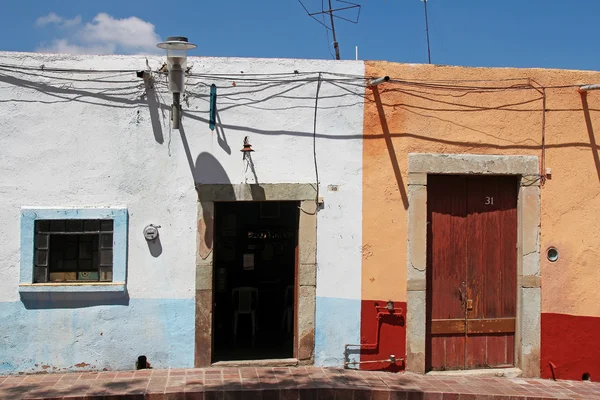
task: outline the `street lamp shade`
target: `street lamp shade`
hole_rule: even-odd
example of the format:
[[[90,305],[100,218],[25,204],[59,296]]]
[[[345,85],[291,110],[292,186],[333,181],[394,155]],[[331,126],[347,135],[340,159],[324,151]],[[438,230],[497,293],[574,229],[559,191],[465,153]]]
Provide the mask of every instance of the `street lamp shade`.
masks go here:
[[[169,91],[172,93],[182,93],[184,89],[184,74],[187,68],[187,50],[197,48],[196,44],[189,43],[187,37],[177,36],[171,36],[164,42],[158,44],[157,47],[167,50],[167,67],[169,75]]]
[[[166,41],[161,43],[157,44],[157,47],[162,49],[169,50],[189,50],[193,49],[197,47],[194,43],[189,43],[187,37],[179,36],[171,36],[167,37]]]
[[[173,122],[173,129],[179,129],[181,105],[180,102],[181,93],[185,92],[185,74],[187,71],[187,51],[197,47],[195,44],[189,43],[187,37],[179,36],[170,36],[163,42],[157,44],[157,48],[165,49],[167,53],[167,58],[168,84],[169,90],[173,95],[172,113],[171,117]]]

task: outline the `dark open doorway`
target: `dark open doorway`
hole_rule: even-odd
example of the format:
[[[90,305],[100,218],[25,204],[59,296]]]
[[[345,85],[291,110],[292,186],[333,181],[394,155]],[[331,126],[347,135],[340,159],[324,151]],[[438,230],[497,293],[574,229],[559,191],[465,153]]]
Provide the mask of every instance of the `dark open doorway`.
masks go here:
[[[296,329],[296,290],[299,202],[223,202],[215,204],[214,289],[213,362],[227,361],[294,358],[294,333]]]

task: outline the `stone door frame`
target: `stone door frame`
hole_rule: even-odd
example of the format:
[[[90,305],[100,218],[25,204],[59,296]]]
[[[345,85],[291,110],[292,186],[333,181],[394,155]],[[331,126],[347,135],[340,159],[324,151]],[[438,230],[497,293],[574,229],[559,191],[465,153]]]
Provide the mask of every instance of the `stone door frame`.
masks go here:
[[[317,217],[316,184],[305,184],[283,183],[281,184],[197,184],[198,200],[198,215],[195,299],[195,344],[194,367],[206,367],[212,365],[213,333],[213,251],[214,237],[213,220],[215,202],[248,201],[298,201],[300,205],[298,236],[298,270],[296,282],[297,294],[296,298],[295,345],[294,353],[297,364],[308,365],[314,362],[315,305],[316,295],[316,261]],[[261,359],[254,363],[250,360],[242,363],[261,365]]]
[[[540,255],[541,215],[539,165],[538,156],[469,155],[410,153],[408,157],[408,196],[409,202],[408,221],[407,262],[407,322],[406,326],[407,370],[418,373],[425,373],[426,323],[427,217],[427,174],[465,175],[469,174],[488,175],[511,175],[520,177],[517,205],[518,220],[517,225],[517,299],[514,366],[520,369],[525,377],[540,377],[541,313],[541,282]]]

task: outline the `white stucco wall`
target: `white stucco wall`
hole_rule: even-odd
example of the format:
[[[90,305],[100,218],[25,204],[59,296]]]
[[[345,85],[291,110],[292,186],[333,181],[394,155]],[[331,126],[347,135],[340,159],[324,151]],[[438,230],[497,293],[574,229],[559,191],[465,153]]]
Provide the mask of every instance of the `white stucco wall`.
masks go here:
[[[334,74],[364,75],[363,62],[267,59],[189,58],[193,74],[244,74],[237,78],[189,78],[181,131],[170,131],[168,106],[171,102],[164,76],[158,76],[150,92],[134,73],[58,73],[0,67],[0,221],[0,319],[13,322],[0,324],[0,354],[7,355],[0,363],[0,373],[36,370],[42,364],[62,370],[83,362],[91,368],[130,369],[138,354],[146,354],[155,367],[189,367],[193,365],[197,198],[194,183],[242,183],[256,180],[250,170],[246,170],[240,151],[245,135],[255,150],[252,156],[259,183],[314,183],[313,126],[316,85],[316,72],[323,72],[318,114],[316,146],[321,193],[326,203],[318,218],[316,363],[340,364],[343,348],[339,343],[356,342],[359,335],[361,259],[363,80]],[[25,305],[19,295],[20,207],[84,207],[125,206],[129,213],[127,304],[102,304],[74,309],[67,306],[59,308],[42,299]],[[0,65],[96,70],[144,70],[149,65],[154,72],[164,63],[164,57],[51,55],[20,53],[0,53]],[[153,256],[141,232],[148,223],[160,225],[161,255]],[[208,126],[209,86],[214,82],[218,87],[218,125],[214,133]],[[297,69],[298,75],[263,75],[263,81],[245,80],[253,74],[291,73]],[[328,185],[340,185],[337,192],[327,191]]]

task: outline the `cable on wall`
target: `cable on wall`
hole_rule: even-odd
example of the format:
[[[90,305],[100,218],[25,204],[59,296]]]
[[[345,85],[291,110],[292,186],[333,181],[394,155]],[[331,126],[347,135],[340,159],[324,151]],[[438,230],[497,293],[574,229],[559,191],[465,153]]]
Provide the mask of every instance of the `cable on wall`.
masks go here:
[[[319,178],[317,156],[316,144],[317,132],[317,125],[318,103],[320,90],[322,81],[321,78],[321,74],[319,73],[317,81],[317,85],[315,97],[315,102],[313,124],[313,156],[315,171],[316,185],[315,212],[308,212],[299,207],[301,211],[305,213],[310,215],[314,215],[318,212],[319,206],[319,184],[320,186]]]

